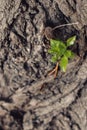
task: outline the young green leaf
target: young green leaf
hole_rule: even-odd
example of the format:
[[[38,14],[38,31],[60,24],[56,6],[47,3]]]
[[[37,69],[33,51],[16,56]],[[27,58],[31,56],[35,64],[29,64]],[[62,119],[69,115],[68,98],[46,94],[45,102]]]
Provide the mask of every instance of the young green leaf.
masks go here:
[[[65,56],[63,56],[60,61],[60,67],[63,72],[66,72],[66,70],[68,62],[68,58]]]
[[[58,57],[63,55],[66,49],[66,48],[65,44],[61,41],[59,40],[55,40],[51,39],[50,41],[51,43],[50,42],[51,45],[50,50],[49,48],[48,53],[51,53],[49,54],[55,55],[55,53]]]
[[[64,55],[68,58],[72,57],[71,56],[71,51],[70,50],[66,50]]]
[[[76,40],[76,36],[74,36],[70,37],[66,42],[67,44],[67,48],[68,47],[74,44],[75,40]]]
[[[51,47],[58,47],[60,43],[60,41],[58,40],[51,39],[50,42]]]
[[[69,58],[73,59],[75,57],[75,53],[71,52],[71,57]]]
[[[60,67],[63,72],[65,72],[67,67],[68,62],[68,58],[73,58],[74,57],[74,53],[70,50],[67,50],[67,46],[68,47],[74,44],[75,40],[76,40],[76,36],[72,36],[74,37],[69,38],[66,43],[66,44],[63,42],[59,40],[55,40],[51,39],[50,42],[50,50],[49,48],[48,53],[50,53],[52,55],[51,60],[51,62],[56,63],[54,62],[59,62]]]
[[[52,62],[54,63],[57,62],[58,58],[57,59],[57,55],[53,55],[51,59],[51,63]]]
[[[52,47],[48,50],[48,54],[49,53],[53,55],[57,54],[58,56],[59,52],[59,48],[53,47],[52,49]]]
[[[66,47],[64,43],[62,42],[60,42],[59,47],[60,56],[64,55],[65,51],[66,51]]]

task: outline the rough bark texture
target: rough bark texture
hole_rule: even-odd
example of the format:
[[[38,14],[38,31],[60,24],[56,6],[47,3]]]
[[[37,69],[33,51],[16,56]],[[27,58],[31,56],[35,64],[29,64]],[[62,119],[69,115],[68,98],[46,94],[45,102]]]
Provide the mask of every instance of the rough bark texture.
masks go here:
[[[0,130],[62,130],[87,130],[87,0],[25,0],[0,0]],[[77,22],[78,20],[79,25],[69,26],[63,27],[55,30],[55,37],[64,40],[73,35],[77,35],[77,40],[75,45],[71,49],[81,58],[76,57],[76,59],[70,61],[66,72],[64,75],[60,70],[55,80],[52,76],[47,76],[47,72],[51,70],[55,66],[50,61],[50,56],[47,52],[48,42],[49,42],[43,35],[43,31],[47,26],[54,27],[57,25],[68,23]]]

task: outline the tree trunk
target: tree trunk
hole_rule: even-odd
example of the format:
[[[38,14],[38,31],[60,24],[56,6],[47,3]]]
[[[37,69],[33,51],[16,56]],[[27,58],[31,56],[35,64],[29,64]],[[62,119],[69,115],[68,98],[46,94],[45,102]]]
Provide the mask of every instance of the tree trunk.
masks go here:
[[[87,1],[75,0],[17,0],[19,1],[11,0],[0,0],[0,62],[0,130],[62,130],[87,130]],[[75,45],[70,49],[75,52],[77,56],[73,60],[69,61],[66,73],[62,73],[59,69],[58,75],[55,80],[53,76],[48,76],[48,72],[56,66],[50,62],[50,55],[48,54],[49,40],[44,35],[44,31],[48,26],[52,28],[59,25],[72,23],[78,22],[78,25],[66,26],[59,28],[54,31],[55,38],[60,39],[65,41],[68,38],[76,34],[77,38]]]

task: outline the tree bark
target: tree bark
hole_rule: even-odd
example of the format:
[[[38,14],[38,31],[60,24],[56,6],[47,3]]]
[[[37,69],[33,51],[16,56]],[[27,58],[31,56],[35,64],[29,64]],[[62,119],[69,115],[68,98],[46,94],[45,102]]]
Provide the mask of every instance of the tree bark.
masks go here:
[[[1,0],[0,9],[0,71],[0,129],[5,130],[41,130],[86,130],[87,128],[87,74],[87,12],[87,4],[86,0],[83,1],[79,0],[78,1],[72,0],[47,0],[49,1],[41,0],[18,0],[20,1],[9,0],[5,1]],[[75,45],[70,49],[75,52],[78,56],[69,62],[66,73],[62,73],[59,69],[58,75],[55,80],[53,76],[48,76],[47,73],[55,66],[50,61],[50,56],[48,53],[49,40],[44,37],[43,32],[47,26],[52,28],[56,26],[62,24],[71,23],[73,22],[78,22],[79,24],[77,25],[61,27],[61,28],[55,30],[55,37],[65,41],[69,37],[73,35],[77,35],[77,39]]]

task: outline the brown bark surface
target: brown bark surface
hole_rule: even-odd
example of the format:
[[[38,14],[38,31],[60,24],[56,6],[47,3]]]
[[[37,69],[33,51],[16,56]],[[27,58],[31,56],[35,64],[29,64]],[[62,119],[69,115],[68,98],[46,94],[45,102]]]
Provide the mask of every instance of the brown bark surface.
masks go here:
[[[87,0],[17,0],[0,0],[0,130],[87,130]],[[58,25],[69,23],[78,22],[78,25],[68,26],[62,27],[54,31],[55,37],[65,41],[68,38],[76,34],[77,38],[75,45],[70,49],[75,52],[78,56],[74,59],[70,61],[65,74],[60,71],[59,70],[58,75],[55,80],[52,76],[47,76],[47,73],[56,66],[50,62],[50,56],[48,53],[49,40],[43,36],[43,32],[47,26],[52,27],[52,28]]]

